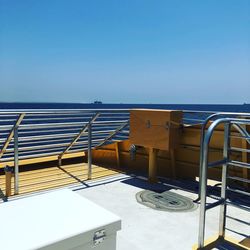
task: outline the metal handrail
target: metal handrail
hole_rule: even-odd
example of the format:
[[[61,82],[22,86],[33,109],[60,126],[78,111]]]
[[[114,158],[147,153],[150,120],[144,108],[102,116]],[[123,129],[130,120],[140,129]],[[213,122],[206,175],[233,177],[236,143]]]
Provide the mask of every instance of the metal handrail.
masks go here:
[[[122,130],[120,126],[128,125],[129,109],[68,109],[64,110],[60,109],[46,110],[26,109],[24,110],[0,110],[0,162],[5,162],[14,161],[15,193],[17,195],[19,183],[18,179],[19,171],[19,160],[40,157],[51,156],[53,155],[58,156],[60,166],[63,156],[66,154],[88,151],[88,178],[91,178],[91,150],[101,144],[112,143],[116,141],[116,138],[109,138],[111,133],[114,137]],[[129,139],[124,135],[118,139],[121,140]]]
[[[82,152],[83,149],[78,142],[88,142],[88,138],[89,130],[81,131],[88,126],[91,119],[96,113],[101,113],[98,117],[91,125],[91,136],[93,140],[98,136],[102,138],[98,144],[92,144],[91,148],[103,146],[105,144],[127,139],[129,135],[129,113],[130,109],[2,109],[0,112],[0,162],[15,161],[18,165],[17,157],[18,159],[18,149],[20,149],[20,159],[29,159],[38,154],[40,157],[49,156],[54,152],[48,150],[46,154],[46,144],[51,148],[53,144],[57,150],[54,154],[60,157],[58,163],[65,153],[76,152]],[[203,124],[207,116],[211,115],[215,116],[221,114],[229,114],[245,116],[250,115],[245,113],[237,113],[225,112],[216,114],[212,111],[200,111],[184,110],[184,114],[183,125]],[[20,123],[16,123],[21,114],[24,117]],[[16,141],[14,138],[14,130],[16,127]],[[58,143],[61,143],[62,148],[59,148]],[[65,139],[65,144],[63,144],[63,139]],[[32,145],[35,146],[32,151]],[[64,151],[68,148],[68,152]],[[197,118],[192,116],[199,116]],[[18,139],[18,145],[16,142]]]
[[[58,156],[59,165],[60,167],[62,162],[61,162],[63,155],[69,151],[72,147],[80,138],[89,127],[89,124],[91,124],[97,119],[100,114],[98,111],[92,118],[91,116],[91,119],[88,124],[83,127],[75,138],[73,138],[72,142],[70,142],[62,153]]]
[[[220,217],[219,230],[219,236],[224,238],[225,234],[226,207],[226,203],[227,179],[227,167],[231,165],[232,163],[229,158],[230,148],[230,130],[232,125],[236,125],[236,128],[240,124],[250,125],[250,119],[225,118],[221,118],[214,121],[209,127],[202,143],[202,157],[201,168],[202,168],[200,181],[200,208],[199,229],[198,244],[198,248],[204,248],[205,225],[206,209],[207,185],[207,178],[208,164],[209,166],[208,160],[209,144],[214,131],[220,123],[225,125],[224,133],[223,160],[222,174],[221,203]],[[248,134],[242,127],[240,131],[243,137]],[[249,168],[250,164],[246,163],[242,163],[240,167],[245,167]],[[236,166],[236,164],[233,165]]]
[[[195,200],[196,202],[200,200],[201,194],[201,183],[200,181],[202,173],[203,152],[203,147],[206,131],[206,129],[209,123],[214,119],[221,116],[231,116],[242,117],[242,116],[246,117],[250,117],[250,114],[248,113],[243,113],[225,112],[218,112],[220,113],[215,113],[208,116],[202,124],[200,138],[200,156],[199,173],[199,189],[198,198]],[[239,130],[239,126],[235,126],[237,130],[238,128]],[[241,132],[243,131],[238,131]]]

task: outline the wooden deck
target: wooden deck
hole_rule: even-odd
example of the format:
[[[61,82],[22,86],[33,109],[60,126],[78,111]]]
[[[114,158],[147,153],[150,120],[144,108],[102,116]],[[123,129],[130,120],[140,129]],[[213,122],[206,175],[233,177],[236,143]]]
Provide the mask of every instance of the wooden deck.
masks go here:
[[[65,165],[60,167],[56,166],[51,167],[32,170],[24,171],[19,173],[19,194],[25,194],[45,190],[52,189],[64,186],[84,183],[87,179],[87,170],[88,168],[86,163],[76,163],[78,164]],[[102,167],[96,165],[92,165],[92,179],[110,176],[119,173],[118,171]],[[5,174],[0,175],[0,196],[3,196],[5,193]],[[11,184],[12,188],[11,195],[14,195],[14,177],[12,177]]]

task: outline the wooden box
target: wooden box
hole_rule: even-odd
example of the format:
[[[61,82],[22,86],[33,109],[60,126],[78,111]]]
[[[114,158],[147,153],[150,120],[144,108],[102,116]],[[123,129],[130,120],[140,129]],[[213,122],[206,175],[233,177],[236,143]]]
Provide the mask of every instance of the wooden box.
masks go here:
[[[180,125],[182,120],[182,111],[160,110],[140,109],[135,110],[130,110],[130,142],[133,144],[150,148],[165,150],[169,151],[169,150],[177,148],[179,144],[180,129]]]

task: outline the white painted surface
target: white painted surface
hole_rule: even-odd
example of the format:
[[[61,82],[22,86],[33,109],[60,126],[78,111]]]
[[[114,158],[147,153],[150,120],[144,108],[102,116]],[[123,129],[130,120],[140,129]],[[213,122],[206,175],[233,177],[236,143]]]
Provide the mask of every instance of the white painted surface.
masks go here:
[[[135,197],[136,193],[145,189],[155,189],[157,185],[152,185],[147,182],[140,179],[124,175],[122,179],[108,183],[101,185],[97,185],[90,188],[83,188],[77,192],[83,196],[95,202],[105,208],[116,213],[122,220],[122,231],[117,234],[117,250],[190,250],[194,244],[198,242],[199,208],[190,212],[181,212],[177,213],[160,211],[152,209],[138,203]],[[228,205],[228,215],[236,219],[240,219],[246,223],[241,223],[235,220],[227,218],[226,235],[240,241],[245,237],[240,234],[250,235],[250,213]],[[218,234],[219,224],[218,215],[219,217],[219,207],[207,210],[206,231],[206,239],[210,237]],[[171,191],[193,199],[197,199],[197,194],[176,188],[170,188]],[[208,197],[208,204],[217,201]],[[176,185],[185,183],[185,181],[176,181]],[[162,186],[163,190],[167,190],[169,186]],[[192,188],[192,182],[187,181],[190,185]],[[234,233],[234,231],[239,233]]]
[[[69,190],[65,189],[4,203],[0,205],[1,222],[0,231],[0,246],[1,250],[7,250],[50,249],[73,249],[77,250],[82,249],[92,249],[93,245],[93,233],[101,229],[105,229],[107,235],[106,240],[94,249],[111,250],[115,249],[116,233],[121,227],[121,222],[119,217],[75,193]]]

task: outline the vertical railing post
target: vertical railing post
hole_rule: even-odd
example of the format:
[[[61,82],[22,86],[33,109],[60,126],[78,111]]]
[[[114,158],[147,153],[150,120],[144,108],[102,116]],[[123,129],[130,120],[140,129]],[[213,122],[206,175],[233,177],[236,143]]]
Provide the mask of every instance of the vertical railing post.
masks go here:
[[[223,164],[222,169],[222,178],[221,183],[222,181],[221,194],[221,198],[223,202],[220,207],[219,227],[219,236],[224,238],[225,236],[226,215],[226,210],[227,206],[226,202],[227,196],[226,198],[227,180],[228,165],[227,165],[229,158],[230,137],[230,129],[231,127],[229,122],[227,123],[225,123],[224,130],[224,142],[223,153],[223,157],[225,161],[225,164]]]
[[[90,122],[88,125],[88,179],[91,179],[92,177],[92,126]]]
[[[14,178],[15,176],[14,181],[14,194],[18,194],[19,192],[19,170],[18,153],[18,126],[15,126],[14,129]]]
[[[206,206],[207,184],[207,171],[208,161],[209,141],[210,139],[207,133],[203,142],[202,161],[201,165],[202,163],[201,169],[202,167],[201,177],[199,181],[200,181],[200,207],[199,224],[199,228],[198,245],[198,249],[202,248],[204,247],[205,227]]]

